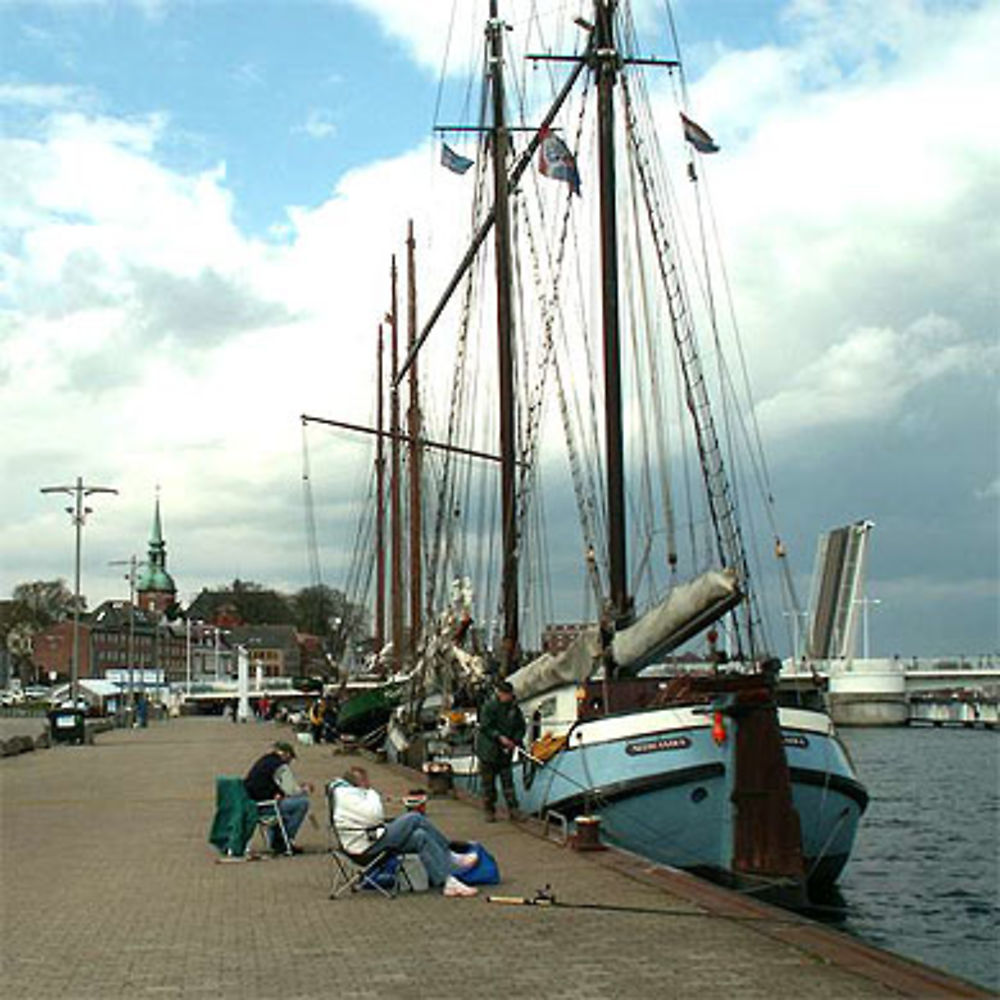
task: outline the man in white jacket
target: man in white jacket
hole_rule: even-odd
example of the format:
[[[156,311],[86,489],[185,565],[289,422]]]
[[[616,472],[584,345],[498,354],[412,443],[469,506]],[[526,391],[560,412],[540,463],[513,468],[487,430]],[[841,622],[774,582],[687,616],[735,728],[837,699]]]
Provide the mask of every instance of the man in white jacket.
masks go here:
[[[367,771],[358,765],[349,769],[343,778],[330,783],[330,792],[333,797],[333,821],[345,852],[365,864],[385,850],[401,853],[414,853],[419,856],[427,872],[429,885],[442,887],[444,895],[451,897],[474,896],[478,890],[460,881],[455,875],[474,867],[478,859],[475,853],[457,854],[450,849],[449,840],[420,812],[409,812],[386,822],[382,798],[371,786]]]

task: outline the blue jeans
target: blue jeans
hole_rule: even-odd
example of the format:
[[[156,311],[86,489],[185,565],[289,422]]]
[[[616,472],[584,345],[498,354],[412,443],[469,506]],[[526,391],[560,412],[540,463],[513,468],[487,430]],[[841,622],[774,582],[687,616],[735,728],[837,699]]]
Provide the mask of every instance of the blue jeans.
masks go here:
[[[368,848],[362,857],[369,860],[385,849],[400,853],[414,853],[418,854],[427,872],[429,885],[441,887],[452,870],[449,841],[422,813],[408,812],[388,822],[381,837]]]
[[[294,841],[297,833],[305,819],[309,808],[309,797],[305,794],[289,795],[278,800],[278,808],[290,843]],[[272,847],[279,846],[274,844],[272,836]]]

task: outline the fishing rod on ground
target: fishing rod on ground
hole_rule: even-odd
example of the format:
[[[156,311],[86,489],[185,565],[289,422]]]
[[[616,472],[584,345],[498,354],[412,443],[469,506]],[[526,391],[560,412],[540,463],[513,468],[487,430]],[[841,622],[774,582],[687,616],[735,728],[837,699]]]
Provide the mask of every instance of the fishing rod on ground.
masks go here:
[[[743,916],[687,909],[636,906],[602,903],[564,902],[557,899],[551,885],[547,885],[542,889],[536,890],[535,897],[489,895],[484,898],[487,903],[503,905],[629,913],[648,915],[670,916],[686,918],[713,918],[745,923],[761,923],[800,926],[807,921],[801,919],[764,916]]]

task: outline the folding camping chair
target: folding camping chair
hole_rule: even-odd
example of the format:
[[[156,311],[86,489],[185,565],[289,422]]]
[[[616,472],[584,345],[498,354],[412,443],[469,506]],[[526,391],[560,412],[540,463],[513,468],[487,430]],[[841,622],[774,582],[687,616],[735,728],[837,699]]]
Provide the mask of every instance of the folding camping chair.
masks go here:
[[[288,856],[293,854],[290,840],[287,833],[277,799],[257,801],[257,829],[266,850],[271,849],[271,842],[276,842],[284,845],[282,853]]]
[[[292,854],[277,800],[253,801],[247,793],[242,778],[237,776],[216,776],[216,810],[208,840],[220,851],[224,860],[245,860],[251,856],[250,847],[255,831],[259,832],[264,843],[265,849],[269,847],[267,834],[271,833],[282,838],[286,854]]]
[[[375,890],[385,898],[394,898],[403,886],[412,892],[414,888],[403,863],[404,856],[391,849],[383,850],[370,857],[350,853],[344,847],[338,826],[335,821],[338,788],[334,784],[326,787],[329,848],[334,865],[329,899],[336,899],[349,892],[354,892],[364,888]]]

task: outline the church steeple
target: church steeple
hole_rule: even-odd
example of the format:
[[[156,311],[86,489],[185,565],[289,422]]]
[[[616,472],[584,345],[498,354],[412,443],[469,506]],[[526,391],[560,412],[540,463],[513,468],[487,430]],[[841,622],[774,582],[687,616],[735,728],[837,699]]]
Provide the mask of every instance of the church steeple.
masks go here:
[[[138,605],[145,610],[162,613],[175,603],[176,593],[176,586],[166,567],[166,545],[163,539],[159,493],[157,486],[152,533],[150,540],[146,565],[137,584]]]

